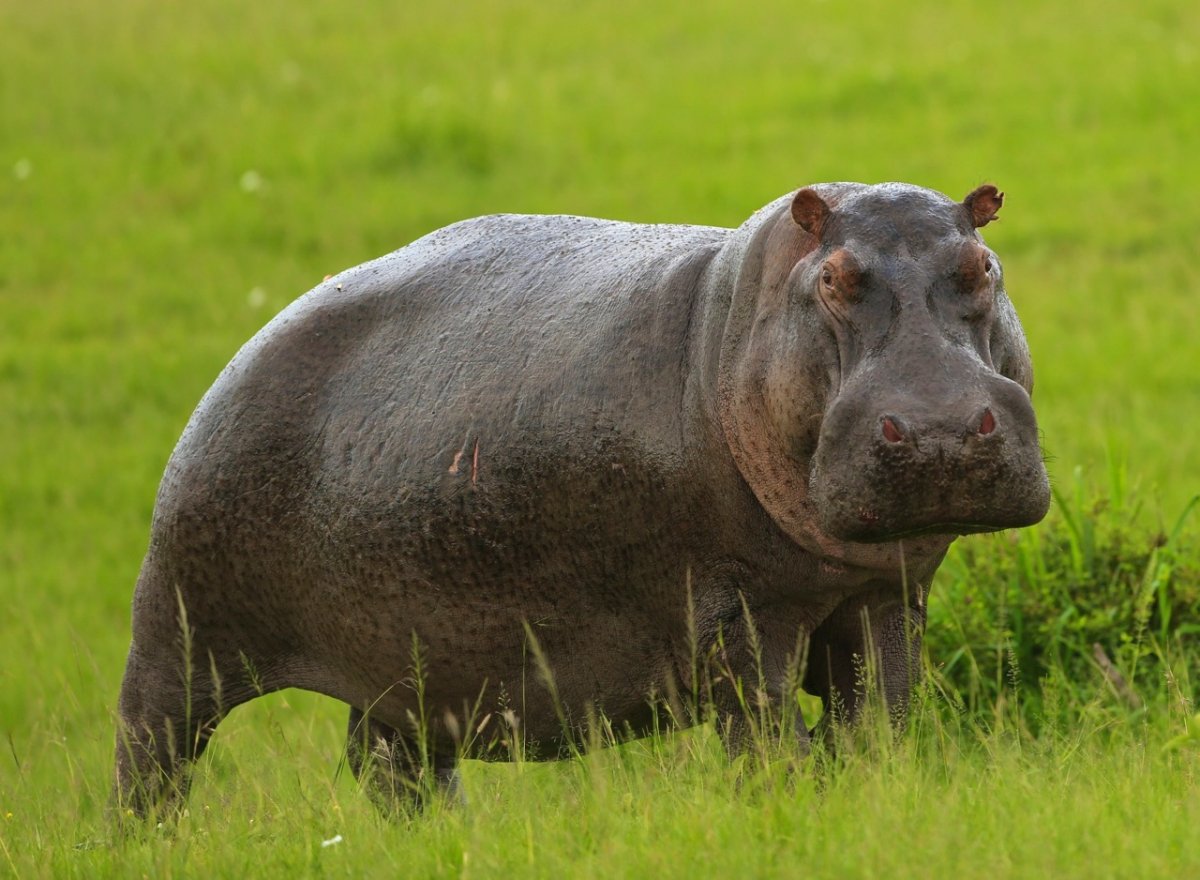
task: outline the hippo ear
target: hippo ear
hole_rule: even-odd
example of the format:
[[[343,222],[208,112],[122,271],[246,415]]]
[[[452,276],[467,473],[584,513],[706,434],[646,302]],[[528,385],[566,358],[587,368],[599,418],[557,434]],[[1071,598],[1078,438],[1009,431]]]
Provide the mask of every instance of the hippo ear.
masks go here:
[[[796,193],[791,204],[791,213],[794,220],[799,226],[816,238],[820,239],[825,224],[830,214],[830,209],[828,205],[815,190],[805,187]]]
[[[974,227],[978,228],[984,226],[991,221],[997,219],[997,213],[1003,203],[1004,195],[998,188],[990,184],[986,184],[979,187],[966,196],[962,203]]]

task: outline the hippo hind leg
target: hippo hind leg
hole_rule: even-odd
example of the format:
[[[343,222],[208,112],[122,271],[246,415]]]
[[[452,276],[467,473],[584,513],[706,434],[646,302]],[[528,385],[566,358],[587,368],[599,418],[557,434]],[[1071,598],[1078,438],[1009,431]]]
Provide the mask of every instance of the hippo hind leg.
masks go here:
[[[463,800],[456,758],[440,754],[423,754],[414,739],[390,726],[372,718],[360,709],[351,706],[349,715],[347,741],[347,759],[354,775],[378,809],[387,816],[419,810],[436,791],[442,791],[455,800]]]
[[[178,669],[161,666],[134,646],[130,652],[119,699],[113,800],[121,819],[128,817],[142,819],[169,813],[181,803],[189,786],[189,765],[202,754],[220,717],[220,710],[200,692],[189,695],[184,685],[172,674]]]
[[[118,702],[113,802],[119,824],[130,818],[168,817],[180,808],[189,787],[191,766],[203,753],[217,725],[231,709],[274,687],[260,681],[244,656],[198,642],[178,610],[168,611],[169,602],[156,602],[152,598],[135,612],[135,637],[129,653]]]

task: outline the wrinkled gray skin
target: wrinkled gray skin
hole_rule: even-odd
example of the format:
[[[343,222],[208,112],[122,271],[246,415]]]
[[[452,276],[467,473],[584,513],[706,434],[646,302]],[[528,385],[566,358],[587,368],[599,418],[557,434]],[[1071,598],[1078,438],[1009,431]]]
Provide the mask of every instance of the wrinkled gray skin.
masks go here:
[[[981,187],[961,202],[909,185],[825,184],[774,201],[737,229],[636,225],[574,217],[490,216],[459,223],[328,281],[291,305],[240,351],[197,408],[166,468],[133,604],[133,639],[119,702],[116,802],[142,815],[169,803],[186,788],[186,770],[225,713],[263,692],[299,686],[350,704],[350,763],[387,797],[413,776],[414,637],[418,643],[436,776],[449,778],[457,752],[504,758],[513,727],[533,755],[555,757],[570,740],[536,666],[541,650],[573,734],[595,710],[633,736],[653,723],[650,695],[689,694],[705,661],[755,682],[752,619],[768,688],[777,699],[797,644],[808,647],[803,685],[852,723],[865,698],[859,672],[869,654],[890,711],[902,717],[912,683],[930,579],[955,535],[1032,524],[1045,515],[1049,495],[1029,393],[1033,381],[1028,352],[997,261],[977,233],[1002,202],[994,187]],[[738,718],[732,689],[717,675],[716,708]],[[722,726],[736,749],[739,722]]]

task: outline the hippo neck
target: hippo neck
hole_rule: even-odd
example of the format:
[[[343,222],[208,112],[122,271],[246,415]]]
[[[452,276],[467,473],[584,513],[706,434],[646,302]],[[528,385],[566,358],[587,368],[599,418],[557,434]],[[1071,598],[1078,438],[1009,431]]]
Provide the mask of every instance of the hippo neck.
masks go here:
[[[790,194],[767,205],[734,232],[713,261],[705,312],[697,326],[702,355],[698,360],[705,370],[703,407],[716,415],[716,427],[741,478],[776,525],[803,549],[829,562],[892,573],[924,569],[941,558],[954,539],[954,535],[934,535],[871,544],[839,540],[822,530],[809,492],[810,460],[796,459],[770,419],[762,391],[762,367],[770,353],[751,351],[752,331],[764,297],[782,295],[781,287],[801,253],[795,246],[779,246],[791,233]]]

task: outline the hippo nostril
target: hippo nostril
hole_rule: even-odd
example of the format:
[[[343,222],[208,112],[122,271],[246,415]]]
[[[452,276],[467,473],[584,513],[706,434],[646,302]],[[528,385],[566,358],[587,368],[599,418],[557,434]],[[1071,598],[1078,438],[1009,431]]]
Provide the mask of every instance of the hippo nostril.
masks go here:
[[[983,435],[991,434],[996,429],[996,421],[990,409],[985,408],[983,415],[978,428],[978,434]]]
[[[886,440],[891,443],[899,443],[903,441],[904,436],[895,422],[889,417],[884,417],[882,421],[882,433]]]

